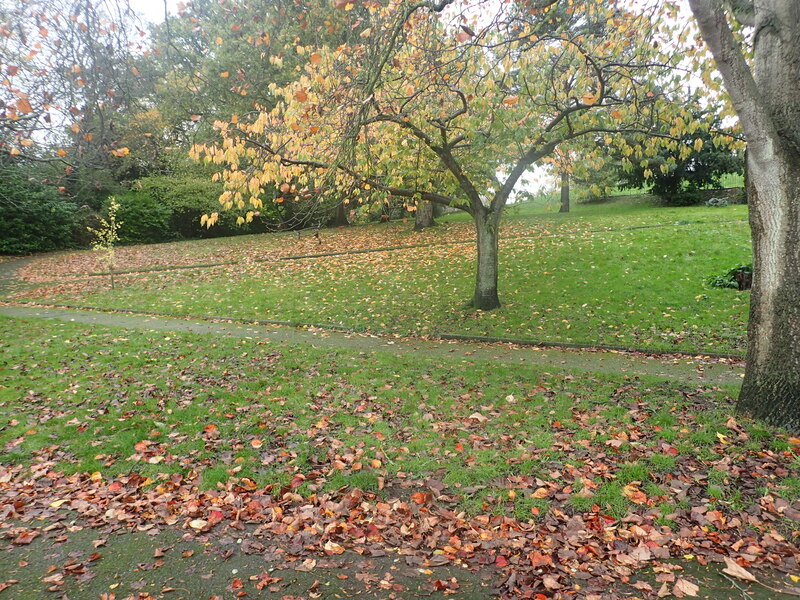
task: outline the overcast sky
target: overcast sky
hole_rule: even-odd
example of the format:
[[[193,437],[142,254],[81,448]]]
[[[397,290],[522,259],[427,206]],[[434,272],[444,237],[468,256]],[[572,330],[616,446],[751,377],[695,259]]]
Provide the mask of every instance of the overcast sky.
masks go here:
[[[177,5],[180,0],[129,0],[131,7],[143,16],[147,21],[154,22],[162,22],[164,17],[164,7],[165,1],[171,14],[176,14],[177,10]],[[679,3],[686,12],[687,16],[689,15],[687,0],[679,0]],[[317,1],[324,2],[329,0],[319,0]]]
[[[164,18],[164,0],[130,0],[130,6],[146,20],[155,23],[162,22]],[[166,0],[167,6],[170,13],[174,15],[177,11],[176,7],[179,0]]]

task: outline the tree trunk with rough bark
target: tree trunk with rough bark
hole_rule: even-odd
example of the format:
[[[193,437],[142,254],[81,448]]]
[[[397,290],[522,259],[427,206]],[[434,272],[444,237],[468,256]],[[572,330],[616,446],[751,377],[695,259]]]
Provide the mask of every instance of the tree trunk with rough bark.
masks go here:
[[[569,173],[565,171],[561,171],[561,189],[560,198],[561,202],[559,212],[562,213],[569,213],[570,209],[570,190]]]
[[[751,173],[750,198],[750,220],[753,242],[753,278],[748,336],[749,344],[745,377],[738,404],[739,409],[773,424],[793,429],[800,429],[800,156],[777,158],[772,168],[759,174]],[[765,199],[757,187],[759,179],[772,179],[770,197]],[[750,171],[760,168],[753,166]]]
[[[740,2],[735,17],[754,27],[752,72],[744,59],[741,49],[730,31],[722,4],[717,0],[689,0],[704,39],[714,55],[748,142],[748,190],[753,248],[754,267],[748,339],[747,367],[738,403],[739,409],[775,425],[800,431],[800,92],[800,3],[796,0],[761,0],[757,3]]]
[[[501,306],[498,294],[498,266],[499,218],[491,213],[474,215],[477,238],[477,263],[476,284],[472,307],[483,310],[492,310]]]
[[[436,225],[434,218],[434,206],[432,202],[426,201],[422,201],[417,204],[415,215],[415,230],[419,231]]]

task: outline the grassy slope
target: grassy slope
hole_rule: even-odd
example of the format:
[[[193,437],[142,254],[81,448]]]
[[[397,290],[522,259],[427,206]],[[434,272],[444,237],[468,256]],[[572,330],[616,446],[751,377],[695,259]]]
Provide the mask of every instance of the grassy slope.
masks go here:
[[[463,303],[471,294],[474,278],[474,251],[471,243],[277,263],[241,263],[230,266],[123,277],[118,290],[110,291],[102,278],[42,293],[50,299],[96,306],[193,315],[211,315],[328,324],[402,334],[469,333],[567,342],[618,344],[669,350],[743,352],[749,294],[709,288],[704,279],[750,259],[746,207],[710,208],[659,208],[635,198],[623,197],[615,201],[579,206],[570,216],[541,212],[535,204],[511,208],[504,225],[505,240],[501,244],[501,309],[490,313],[463,310]],[[412,243],[419,241],[403,223],[323,233],[324,252]],[[229,240],[224,257],[243,261],[293,252],[291,237],[254,236]],[[421,238],[425,241],[470,240],[471,230],[465,215],[446,216],[443,226]],[[217,240],[168,246],[170,255],[190,255],[201,261],[214,257],[222,242]],[[668,226],[620,231],[607,230],[656,224]],[[149,248],[158,263],[159,248]],[[305,244],[299,252],[316,249]]]

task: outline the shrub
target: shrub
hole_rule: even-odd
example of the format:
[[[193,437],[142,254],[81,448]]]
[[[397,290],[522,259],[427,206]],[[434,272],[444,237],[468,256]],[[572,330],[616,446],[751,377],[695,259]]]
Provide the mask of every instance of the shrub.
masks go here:
[[[686,190],[671,194],[658,194],[663,204],[667,206],[692,206],[701,204],[704,200],[704,193],[700,190]]]
[[[119,200],[118,219],[126,224],[120,233],[120,242],[125,243],[154,243],[174,240],[177,236],[176,232],[171,228],[171,218],[172,212],[170,208],[159,202],[153,197],[141,191],[132,191],[119,196]]]
[[[235,223],[239,214],[234,211],[222,211],[218,199],[223,190],[222,185],[213,181],[206,175],[181,174],[170,176],[153,176],[144,178],[139,181],[139,191],[149,197],[157,204],[169,212],[169,231],[177,237],[191,238],[228,236],[246,233],[259,233],[267,230],[265,217],[257,218],[251,223],[239,226]],[[216,225],[209,229],[200,225],[201,215],[219,211],[219,219]]]
[[[59,196],[55,189],[25,177],[20,171],[0,176],[0,186],[2,190],[0,197],[0,254],[23,254],[64,249],[71,245],[73,231],[76,227],[76,214],[77,208],[75,204]]]
[[[743,264],[734,267],[722,275],[718,275],[708,278],[707,282],[711,287],[732,289],[745,290],[750,289],[752,282],[752,264]]]

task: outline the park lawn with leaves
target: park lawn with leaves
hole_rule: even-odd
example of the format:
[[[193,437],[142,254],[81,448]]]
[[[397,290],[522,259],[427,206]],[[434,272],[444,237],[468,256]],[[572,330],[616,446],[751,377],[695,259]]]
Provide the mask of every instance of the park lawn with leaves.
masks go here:
[[[4,449],[0,464],[0,533],[14,545],[25,546],[50,524],[65,519],[108,531],[179,527],[199,535],[247,535],[253,553],[277,542],[298,569],[322,555],[352,550],[368,555],[394,549],[419,568],[437,564],[493,565],[503,572],[501,592],[513,596],[583,590],[600,598],[612,580],[636,582],[639,568],[676,556],[693,555],[703,562],[731,557],[743,567],[766,565],[797,569],[800,511],[800,440],[732,415],[731,390],[687,387],[661,380],[572,374],[514,365],[476,364],[467,356],[431,358],[270,345],[247,339],[136,331],[0,318],[0,361],[6,374],[0,392],[0,442]],[[658,581],[678,597],[684,585],[679,570]]]
[[[458,212],[439,218],[440,227],[414,232],[406,218],[387,223],[359,225],[347,228],[321,230],[321,238],[315,238],[312,230],[196,240],[156,244],[122,246],[117,249],[116,263],[118,271],[161,269],[223,263],[247,263],[301,255],[410,246],[423,244],[474,243],[474,228],[468,214]],[[729,207],[724,210],[701,207],[662,207],[655,197],[647,195],[627,195],[578,205],[572,213],[565,215],[554,212],[558,207],[554,200],[544,198],[509,206],[506,210],[508,217],[501,225],[504,238],[533,236],[567,232],[579,232],[586,229],[615,229],[687,221],[722,221],[748,218],[743,207]],[[22,269],[22,278],[29,283],[44,283],[106,271],[97,253],[87,250],[83,251],[53,253],[37,257],[36,261]]]
[[[244,258],[260,240],[276,245],[277,236],[255,236],[245,241],[231,240],[230,256],[240,253],[236,263],[208,268],[132,274],[120,277],[119,289],[109,290],[105,278],[69,280],[18,293],[16,298],[165,314],[283,321],[403,335],[469,334],[540,341],[616,345],[666,351],[744,353],[750,294],[708,287],[706,280],[750,259],[749,231],[744,207],[663,209],[626,199],[586,207],[571,217],[525,215],[523,206],[517,218],[507,219],[506,235],[501,239],[500,280],[504,307],[487,313],[463,308],[474,283],[475,252],[469,236],[469,224],[455,218],[425,237],[415,238],[406,223],[323,232],[324,252],[360,250],[416,242],[434,245],[385,251],[280,261],[270,258],[310,252],[308,238],[302,239],[300,251],[287,243],[280,252],[267,249],[261,256],[268,262],[247,262]],[[26,271],[45,274],[52,265],[46,262],[29,264]],[[149,247],[157,258],[160,249]]]

